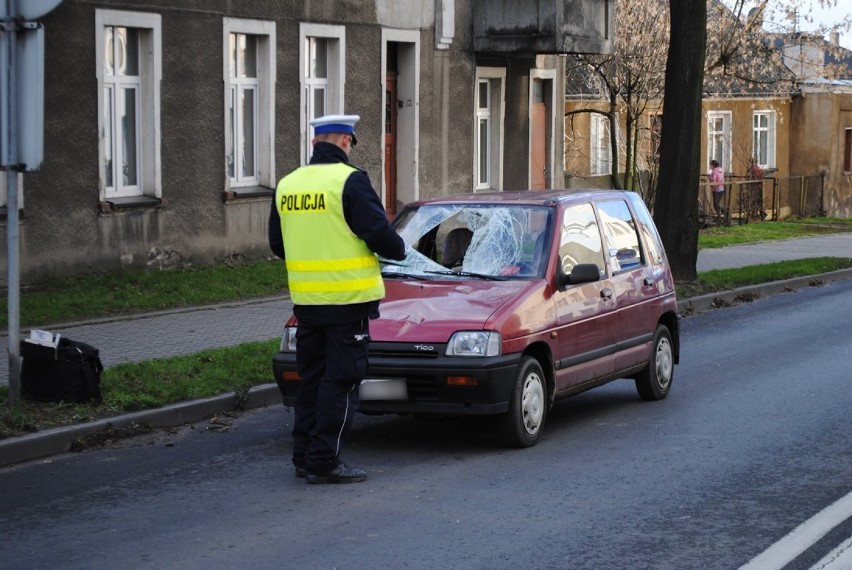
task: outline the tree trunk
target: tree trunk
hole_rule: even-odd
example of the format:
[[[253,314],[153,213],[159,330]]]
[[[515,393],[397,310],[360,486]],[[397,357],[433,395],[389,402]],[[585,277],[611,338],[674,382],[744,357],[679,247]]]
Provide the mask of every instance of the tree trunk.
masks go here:
[[[659,175],[655,202],[654,219],[660,231],[674,277],[680,281],[690,281],[696,278],[698,223],[698,190],[701,167],[700,161],[702,113],[702,95],[706,41],[707,0],[670,0],[670,41],[665,75],[664,110],[662,119]]]
[[[611,183],[611,188],[616,189],[623,188],[619,181],[619,166],[618,143],[617,136],[618,132],[617,95],[614,90],[610,89],[609,92],[609,132],[611,156],[611,167],[610,171]]]

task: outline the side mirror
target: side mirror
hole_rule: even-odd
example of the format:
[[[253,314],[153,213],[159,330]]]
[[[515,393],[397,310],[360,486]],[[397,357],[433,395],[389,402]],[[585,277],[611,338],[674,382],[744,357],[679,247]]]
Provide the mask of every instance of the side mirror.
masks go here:
[[[558,285],[560,290],[564,290],[569,285],[574,285],[584,283],[595,282],[600,279],[600,268],[595,264],[579,264],[574,266],[570,274],[564,274],[560,262],[559,273],[559,281]]]

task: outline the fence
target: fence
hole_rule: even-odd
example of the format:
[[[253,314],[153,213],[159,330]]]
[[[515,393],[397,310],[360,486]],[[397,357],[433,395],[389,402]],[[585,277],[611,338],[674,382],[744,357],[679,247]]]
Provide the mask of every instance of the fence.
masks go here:
[[[715,207],[711,185],[706,176],[702,177],[699,190],[699,215],[702,226],[739,224],[767,220],[779,221],[791,217],[817,217],[826,215],[823,200],[824,187],[824,174],[778,178],[770,177],[759,180],[733,176],[727,179],[719,210]]]

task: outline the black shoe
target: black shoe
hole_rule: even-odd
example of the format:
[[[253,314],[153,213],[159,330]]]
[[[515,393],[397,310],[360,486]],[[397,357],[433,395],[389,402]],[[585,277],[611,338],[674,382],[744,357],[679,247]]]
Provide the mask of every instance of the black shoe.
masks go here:
[[[349,467],[342,461],[332,470],[325,473],[306,473],[307,481],[312,484],[349,483],[361,482],[367,479],[367,471],[356,467]]]
[[[305,466],[301,466],[297,465],[296,467],[295,465],[295,474],[298,478],[302,478],[306,477],[307,473],[307,469]]]

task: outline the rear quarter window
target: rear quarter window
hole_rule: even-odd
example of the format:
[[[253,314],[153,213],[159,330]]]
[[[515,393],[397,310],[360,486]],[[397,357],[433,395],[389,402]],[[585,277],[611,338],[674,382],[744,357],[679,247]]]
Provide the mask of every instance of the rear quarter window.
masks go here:
[[[644,262],[636,223],[625,200],[609,200],[596,203],[599,212],[607,243],[607,259],[611,273],[616,273],[632,269],[641,266]]]
[[[643,238],[643,242],[647,252],[648,261],[652,264],[656,265],[664,263],[665,259],[665,251],[658,232],[650,213],[642,200],[637,196],[633,196],[632,200],[638,223],[640,232]]]

